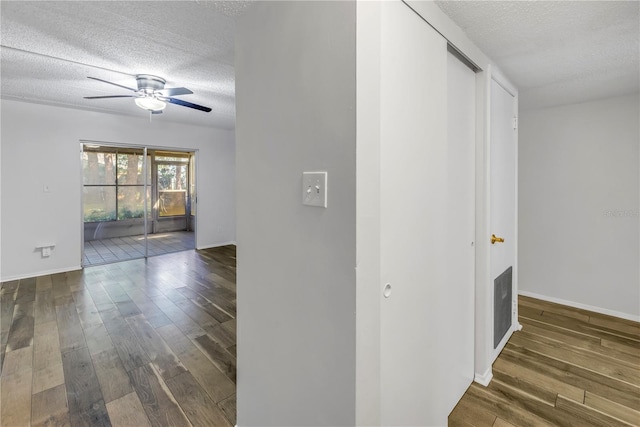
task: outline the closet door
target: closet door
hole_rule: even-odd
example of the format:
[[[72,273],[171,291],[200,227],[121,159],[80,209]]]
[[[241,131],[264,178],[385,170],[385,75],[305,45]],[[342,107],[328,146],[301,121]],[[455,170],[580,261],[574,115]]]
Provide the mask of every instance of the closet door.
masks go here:
[[[465,98],[467,91],[457,86],[457,80],[448,85],[450,74],[460,78],[467,89],[470,75],[448,57],[447,41],[402,2],[383,2],[381,22],[381,276],[383,280],[381,294],[381,425],[447,425],[447,416],[473,378],[473,344],[474,199],[474,128],[474,100]],[[471,110],[471,134],[463,129],[469,124],[456,125]],[[451,141],[449,137],[449,116],[452,121]],[[466,104],[466,112],[455,105]]]
[[[514,119],[516,111],[515,97],[492,78],[491,83],[490,189],[490,232],[503,240],[496,240],[490,247],[490,282],[493,288],[493,308],[492,312],[493,318],[492,356],[491,362],[496,358],[510,336],[513,328],[516,324],[517,284],[516,246],[517,232],[516,228],[517,206],[516,190],[517,174],[517,132],[514,127]]]

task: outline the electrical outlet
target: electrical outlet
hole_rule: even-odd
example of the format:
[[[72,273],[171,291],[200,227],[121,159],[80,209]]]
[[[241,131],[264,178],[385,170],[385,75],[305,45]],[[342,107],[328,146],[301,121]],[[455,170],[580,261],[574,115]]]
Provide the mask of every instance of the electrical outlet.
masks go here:
[[[42,257],[47,257],[51,256],[51,247],[42,247]]]

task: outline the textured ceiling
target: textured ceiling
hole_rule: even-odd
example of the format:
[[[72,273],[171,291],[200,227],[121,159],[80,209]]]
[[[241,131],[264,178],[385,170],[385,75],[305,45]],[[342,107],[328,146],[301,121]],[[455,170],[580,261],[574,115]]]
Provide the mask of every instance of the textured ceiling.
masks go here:
[[[154,116],[153,120],[163,120],[233,129],[235,125],[234,48],[235,19],[250,5],[249,1],[185,1],[4,1],[0,2],[1,32],[1,94],[3,98],[62,105],[85,109],[146,117],[147,113],[136,107],[131,99],[83,100],[84,96],[130,94],[126,90],[87,79],[91,76],[135,87],[135,74],[154,74],[166,78],[168,87],[185,86],[195,94],[179,96],[184,100],[211,107],[213,112],[206,113],[170,104],[162,115]],[[640,21],[638,1],[559,1],[438,1],[438,5],[503,71],[519,89],[521,109],[584,101],[639,91]]]
[[[557,1],[437,1],[438,5],[468,36],[481,50],[491,58],[519,89],[520,108],[524,109],[572,103],[637,92],[640,84],[640,1]]]
[[[61,105],[85,109],[146,117],[148,113],[134,105],[133,99],[84,100],[84,96],[132,94],[124,89],[85,78],[91,76],[136,88],[135,74],[153,74],[167,79],[166,87],[188,87],[195,94],[179,96],[183,100],[211,107],[213,112],[208,113],[169,104],[163,114],[153,116],[153,121],[172,121],[231,129],[235,127],[234,44],[235,18],[241,14],[250,3],[246,1],[213,2],[209,1],[46,1],[42,2],[20,1],[1,1],[1,93],[3,98]]]

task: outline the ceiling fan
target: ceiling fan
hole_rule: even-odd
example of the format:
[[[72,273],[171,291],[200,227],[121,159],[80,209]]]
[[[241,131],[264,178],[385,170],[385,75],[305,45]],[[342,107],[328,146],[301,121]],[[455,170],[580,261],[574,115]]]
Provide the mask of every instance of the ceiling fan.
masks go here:
[[[134,98],[134,101],[138,107],[149,111],[153,114],[161,114],[166,106],[166,102],[187,107],[206,112],[210,112],[211,108],[174,98],[174,96],[192,94],[192,91],[184,87],[172,88],[164,88],[166,80],[160,77],[147,74],[136,74],[137,89],[93,77],[87,77],[90,79],[102,82],[123,88],[136,93],[131,95],[116,95],[83,97],[86,99],[128,98]]]

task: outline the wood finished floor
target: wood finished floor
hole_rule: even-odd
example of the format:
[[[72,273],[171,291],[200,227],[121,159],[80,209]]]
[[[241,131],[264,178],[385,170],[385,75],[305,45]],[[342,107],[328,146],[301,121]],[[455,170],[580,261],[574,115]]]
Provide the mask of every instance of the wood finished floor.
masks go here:
[[[493,366],[494,378],[488,387],[472,384],[449,417],[449,426],[630,426],[640,426],[640,324],[587,311],[525,297],[519,297],[519,320],[523,327],[522,331],[515,332]]]
[[[3,283],[0,291],[1,367],[0,425],[5,426],[181,426],[230,426],[235,424],[236,333],[235,246],[199,251],[191,251],[89,268],[79,271]],[[473,383],[448,419],[451,426],[615,426],[640,425],[640,324],[528,298],[522,296],[518,304],[523,331],[515,333],[493,366],[494,379],[488,388]]]
[[[2,283],[0,303],[1,328],[0,425],[9,427],[36,426],[234,426],[236,413],[236,327],[235,246],[176,253],[151,258],[93,267],[84,270]]]

